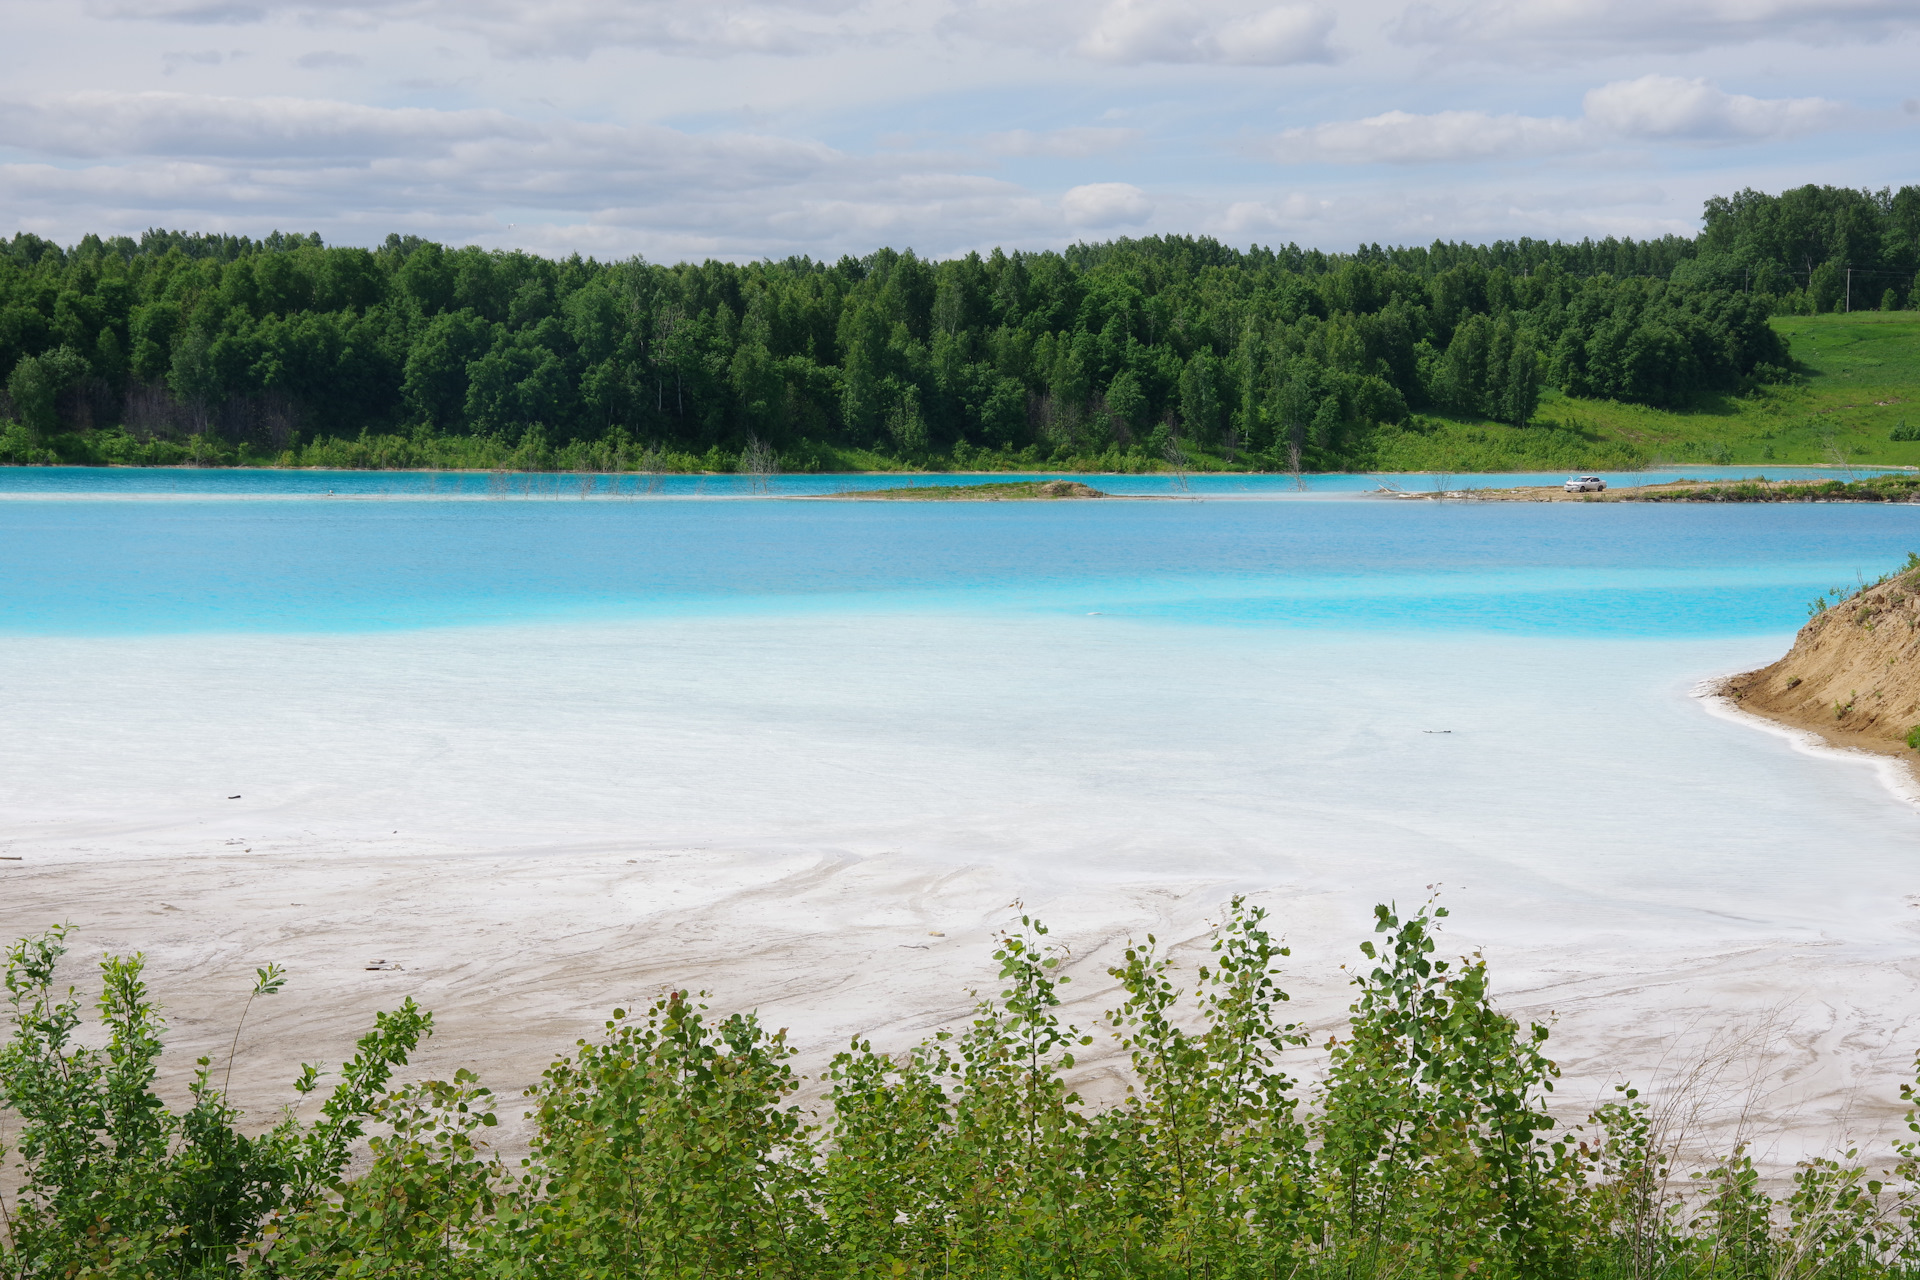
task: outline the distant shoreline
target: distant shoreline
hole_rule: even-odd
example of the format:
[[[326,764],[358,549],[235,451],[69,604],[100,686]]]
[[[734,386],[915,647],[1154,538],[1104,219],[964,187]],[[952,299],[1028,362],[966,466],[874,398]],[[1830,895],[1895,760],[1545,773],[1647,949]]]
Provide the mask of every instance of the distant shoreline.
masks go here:
[[[1627,502],[1677,502],[1733,504],[1816,503],[1920,503],[1920,478],[1902,472],[1881,473],[1861,480],[1769,478],[1763,476],[1739,480],[1708,480],[1685,478],[1594,492],[1570,491],[1561,486],[1516,486],[1508,488],[1468,488],[1426,491],[1375,490],[1372,496],[1396,499],[1545,503],[1552,502],[1614,503]]]
[[[558,469],[373,467],[293,467],[274,465],[231,465],[92,463],[0,464],[0,473],[75,470],[114,472],[194,472],[377,475],[573,475],[695,477],[753,480],[755,474],[735,471],[583,471]],[[1036,467],[1022,470],[939,470],[789,471],[767,473],[772,478],[844,476],[905,477],[1009,477],[1080,475],[1172,479],[1184,473],[1168,470],[1138,472]],[[1339,475],[1446,477],[1463,474],[1512,475],[1551,473],[1553,468],[1530,467],[1480,471],[1359,469],[1351,471],[1302,471],[1299,478]],[[1192,470],[1183,474],[1194,480],[1217,476],[1291,478],[1292,472],[1251,469]],[[1920,473],[1920,467],[1889,464],[1865,464],[1855,470],[1874,473]],[[1830,464],[1808,463],[1804,464],[1768,464],[1770,471],[1835,471]],[[1624,475],[1677,470],[1686,463],[1625,470],[1617,467],[1598,468],[1608,474]],[[1433,497],[1431,492],[1405,494],[1409,497]]]
[[[802,501],[1002,502],[1007,501],[1076,501],[1102,499],[1146,501],[1193,500],[1192,494],[1111,494],[1076,481],[1052,480],[963,485],[931,485],[848,491],[836,493],[778,495],[785,500]]]

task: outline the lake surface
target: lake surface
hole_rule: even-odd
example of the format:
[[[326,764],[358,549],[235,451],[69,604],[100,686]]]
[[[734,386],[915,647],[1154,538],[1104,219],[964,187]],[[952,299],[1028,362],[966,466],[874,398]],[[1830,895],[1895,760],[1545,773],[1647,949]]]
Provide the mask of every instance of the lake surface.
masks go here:
[[[260,473],[215,472],[191,502],[133,485],[110,498],[61,496],[62,476],[0,513],[0,844],[81,867],[257,850],[306,868],[359,858],[604,857],[667,877],[555,908],[660,929],[698,907],[787,940],[786,961],[729,978],[755,1000],[792,1000],[794,1024],[836,1034],[835,945],[975,876],[983,903],[1020,895],[1094,950],[1176,900],[1187,924],[1235,890],[1264,895],[1291,936],[1328,968],[1347,957],[1374,900],[1415,901],[1442,883],[1460,943],[1486,946],[1516,999],[1586,1019],[1564,1047],[1589,1080],[1659,1058],[1663,1028],[1789,999],[1849,1043],[1844,1053],[1812,1033],[1782,1043],[1830,1118],[1909,1059],[1916,1037],[1920,820],[1868,768],[1707,713],[1694,686],[1783,653],[1815,595],[1882,575],[1920,548],[1920,510],[1909,507],[1398,503],[1354,497],[1107,504],[838,504],[762,500],[472,501],[445,492],[345,503],[255,489]],[[826,901],[783,878],[834,860],[918,869]],[[381,893],[340,881],[364,909],[356,929],[377,930]],[[21,929],[58,896],[0,910],[0,925]],[[808,1004],[792,993],[795,965],[821,982]],[[337,923],[312,931],[314,955],[338,948]],[[923,999],[908,982],[859,1007]],[[1605,1027],[1653,1036],[1625,1051]],[[941,969],[926,978],[956,986],[978,974]],[[186,889],[139,885],[176,906]]]
[[[1884,573],[1920,542],[1920,511],[1888,506],[1663,506],[1392,503],[1384,501],[981,504],[728,502],[486,503],[417,499],[361,504],[298,500],[163,502],[53,499],[0,505],[1,632],[72,634],[362,632],[425,627],[727,615],[917,613],[1104,617],[1119,622],[1257,627],[1276,642],[1297,629],[1345,628],[1372,635],[1447,631],[1680,638],[1791,633],[1814,595]]]

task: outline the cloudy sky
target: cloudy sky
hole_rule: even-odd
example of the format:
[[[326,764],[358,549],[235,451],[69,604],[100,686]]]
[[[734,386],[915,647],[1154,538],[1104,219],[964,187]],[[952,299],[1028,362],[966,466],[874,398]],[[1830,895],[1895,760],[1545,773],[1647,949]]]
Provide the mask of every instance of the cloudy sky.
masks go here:
[[[1694,232],[1705,196],[1817,182],[1873,187],[1920,181],[1920,0],[1356,0],[1271,4],[1260,0],[201,0],[0,0],[0,225],[71,242],[86,232],[135,233],[150,226],[232,231],[319,230],[330,243],[375,244],[391,230],[480,245],[651,259],[860,254],[884,243],[932,255],[1166,231],[1344,250],[1358,243]]]

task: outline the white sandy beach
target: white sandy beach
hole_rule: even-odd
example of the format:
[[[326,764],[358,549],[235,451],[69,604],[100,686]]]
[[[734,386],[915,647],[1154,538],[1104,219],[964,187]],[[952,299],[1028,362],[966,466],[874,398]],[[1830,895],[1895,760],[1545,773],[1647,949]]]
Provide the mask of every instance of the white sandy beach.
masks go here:
[[[1657,1081],[1714,1039],[1749,1037],[1738,1076],[1767,1082],[1750,1100],[1769,1156],[1887,1133],[1920,1035],[1920,818],[1860,762],[1816,756],[1702,708],[1696,680],[1769,659],[1777,643],[1367,638],[1067,619],[833,616],[448,630],[356,636],[0,640],[0,815],[0,924],[9,938],[69,919],[77,957],[140,948],[173,1021],[174,1069],[226,1046],[254,967],[274,959],[293,972],[287,992],[255,1006],[234,1072],[237,1099],[259,1116],[285,1100],[298,1062],[338,1060],[374,1011],[413,995],[438,1018],[420,1074],[473,1067],[501,1093],[518,1090],[615,1007],[682,984],[793,1029],[810,1074],[853,1033],[902,1046],[963,1013],[1016,897],[1047,919],[1073,954],[1075,1015],[1087,1025],[1108,1005],[1104,963],[1130,934],[1193,939],[1228,895],[1246,891],[1267,905],[1295,948],[1289,989],[1310,1025],[1333,1029],[1372,901],[1414,902],[1441,883],[1457,949],[1485,948],[1507,1007],[1526,1017],[1555,1016],[1563,1109],[1575,1115],[1621,1080]]]

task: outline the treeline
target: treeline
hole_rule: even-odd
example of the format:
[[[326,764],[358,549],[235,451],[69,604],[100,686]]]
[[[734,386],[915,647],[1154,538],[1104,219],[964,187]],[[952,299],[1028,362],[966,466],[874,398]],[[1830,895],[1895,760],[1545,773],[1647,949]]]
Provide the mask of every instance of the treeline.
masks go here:
[[[1427,247],[1363,245],[1350,255],[1289,247],[1278,249],[1255,246],[1244,252],[1203,237],[1167,242],[1167,249],[1188,270],[1209,266],[1274,266],[1303,275],[1324,275],[1349,258],[1427,276],[1461,265],[1506,269],[1512,275],[1526,275],[1548,267],[1578,277],[1608,274],[1617,277],[1642,276],[1666,279],[1680,262],[1694,256],[1697,244],[1692,238],[1669,235],[1653,240],[1609,237],[1572,243],[1524,238],[1485,245],[1438,241]],[[1080,270],[1092,269],[1141,242],[1123,238],[1116,241],[1072,246],[1063,255]]]
[[[700,466],[735,466],[752,445],[792,470],[891,460],[925,466],[1071,465],[1129,471],[1176,464],[1332,469],[1368,465],[1383,426],[1417,427],[1423,413],[1530,423],[1542,388],[1668,407],[1789,377],[1790,358],[1767,315],[1826,301],[1823,284],[1793,292],[1786,268],[1756,279],[1722,265],[1803,250],[1813,231],[1773,241],[1728,226],[1799,226],[1828,204],[1745,194],[1713,205],[1702,240],[1444,244],[1329,254],[1296,248],[1237,250],[1205,238],[1161,237],[934,262],[886,249],[859,259],[661,266],[455,248],[393,235],[377,250],[323,246],[317,236],[234,237],[157,231],[61,248],[21,234],[0,255],[0,369],[8,370],[0,460],[301,462],[338,452],[469,458],[602,458],[619,467],[648,454]],[[1911,251],[1908,189],[1896,197],[1843,194],[1883,213],[1884,262]]]
[[[1572,1126],[1547,1108],[1558,1070],[1543,1052],[1549,1033],[1498,1011],[1481,958],[1441,959],[1435,935],[1442,909],[1377,910],[1345,1028],[1317,1045],[1323,1067],[1309,1084],[1289,1072],[1309,1033],[1287,1018],[1278,947],[1260,910],[1236,900],[1197,970],[1181,972],[1149,937],[1111,967],[1115,1006],[1091,1035],[1062,1020],[1060,958],[1040,924],[1024,918],[999,943],[995,988],[958,1027],[898,1054],[857,1039],[827,1067],[818,1108],[800,1107],[792,1047],[750,1015],[715,1016],[684,990],[612,1018],[511,1105],[463,1070],[451,1080],[389,1086],[433,1021],[413,1004],[380,1016],[309,1125],[292,1117],[252,1137],[224,1096],[225,1067],[201,1058],[185,1111],[174,1112],[154,1091],[164,1027],[134,956],[103,961],[99,1032],[86,1028],[81,998],[57,981],[64,931],[21,941],[7,960],[13,1032],[0,1057],[0,1101],[18,1117],[19,1191],[0,1220],[0,1274],[9,1277],[412,1277],[424,1280],[782,1276],[1159,1280],[1283,1276],[1312,1280],[1512,1280],[1911,1276],[1919,1248],[1920,1142],[1896,1142],[1883,1171],[1846,1156],[1808,1159],[1776,1194],[1741,1147],[1702,1167],[1681,1168],[1680,1133],[1630,1087]],[[1075,1095],[1070,1073],[1096,1035],[1117,1050],[1125,1097],[1096,1106]],[[506,1105],[522,1106],[532,1134],[526,1158],[507,1161],[487,1141]],[[285,975],[260,969],[253,997],[272,997]],[[320,1075],[307,1066],[295,1088],[311,1095]]]
[[[1750,190],[1708,200],[1696,257],[1671,273],[1675,283],[1738,290],[1776,298],[1779,309],[1795,313],[1904,309],[1915,304],[1916,272],[1920,272],[1920,185],[1876,192],[1808,185],[1774,196]]]

